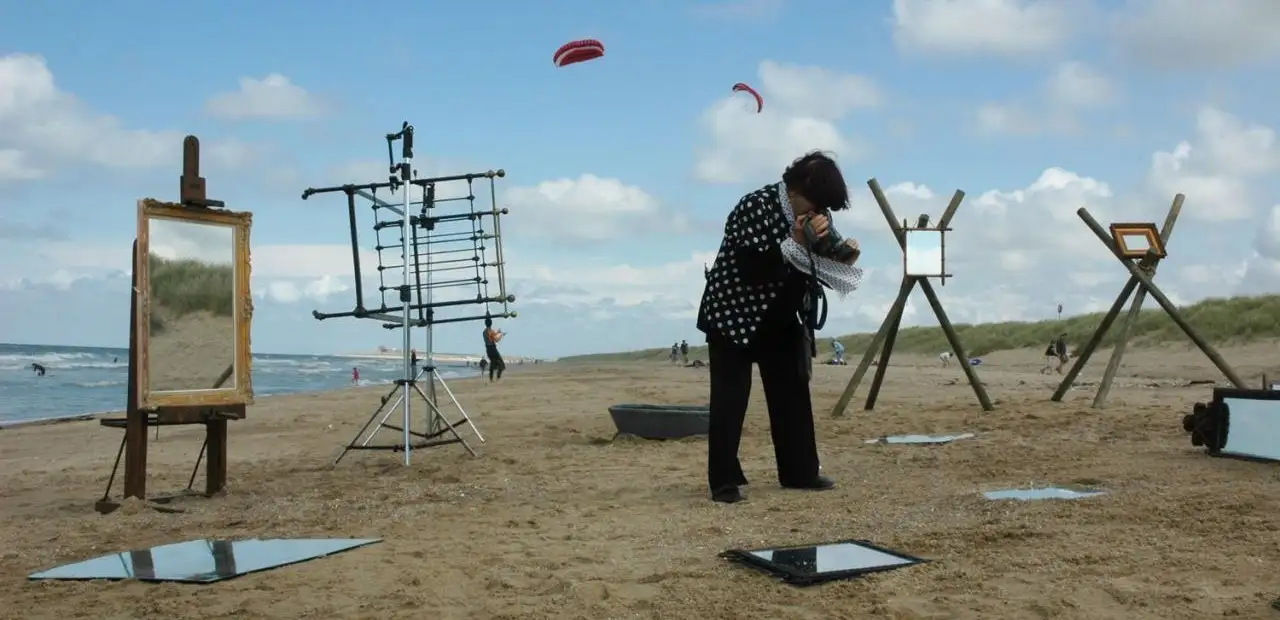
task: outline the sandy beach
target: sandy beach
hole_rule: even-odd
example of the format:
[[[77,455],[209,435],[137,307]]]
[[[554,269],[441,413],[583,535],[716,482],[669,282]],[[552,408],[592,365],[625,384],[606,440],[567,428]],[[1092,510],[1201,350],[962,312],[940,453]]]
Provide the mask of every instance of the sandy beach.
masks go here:
[[[842,420],[827,415],[852,368],[818,367],[813,387],[823,468],[840,486],[823,494],[777,488],[763,395],[757,383],[741,452],[750,484],[746,503],[726,507],[708,501],[704,484],[705,441],[615,441],[607,406],[619,402],[698,404],[706,401],[707,372],[658,364],[524,365],[496,385],[471,379],[451,383],[488,440],[473,459],[458,445],[419,452],[408,469],[391,452],[354,452],[335,468],[328,464],[375,408],[382,388],[263,398],[231,430],[229,490],[219,498],[182,500],[183,514],[160,514],[134,502],[105,517],[91,510],[105,483],[122,434],[85,421],[0,430],[1,617],[8,618],[182,619],[249,618],[577,619],[640,618],[920,619],[983,618],[1179,619],[1280,617],[1268,604],[1280,593],[1280,466],[1211,458],[1191,446],[1179,423],[1194,402],[1208,400],[1211,390],[1188,381],[1222,379],[1193,347],[1179,345],[1131,351],[1107,410],[1089,409],[1093,387],[1075,389],[1064,404],[1047,402],[1057,378],[1038,375],[1039,350],[987,355],[980,370],[998,410],[983,414],[961,372],[922,357],[896,356],[875,413],[856,407]],[[382,537],[386,542],[332,557],[207,586],[123,582],[29,583],[27,573],[108,553],[193,538]],[[858,537],[933,561],[920,566],[807,589],[793,588],[716,558],[724,549],[825,541]],[[152,493],[182,489],[201,443],[201,429],[164,429],[150,452]],[[1108,489],[1104,497],[1077,501],[998,502],[982,499],[981,491],[1035,483],[1086,484]],[[1224,355],[1250,380],[1280,375],[1275,343],[1223,349]],[[973,432],[978,437],[939,447],[866,446],[863,440],[887,434]],[[1096,382],[1107,360],[1102,351],[1081,379]]]

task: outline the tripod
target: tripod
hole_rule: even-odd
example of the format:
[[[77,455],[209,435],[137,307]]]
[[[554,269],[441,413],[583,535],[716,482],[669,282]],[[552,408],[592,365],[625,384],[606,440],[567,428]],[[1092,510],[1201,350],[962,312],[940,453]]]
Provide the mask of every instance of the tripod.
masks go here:
[[[390,175],[387,182],[304,190],[303,200],[314,194],[342,191],[347,197],[357,304],[351,312],[311,313],[318,320],[344,316],[382,321],[384,328],[402,330],[401,351],[402,373],[361,428],[333,461],[336,465],[352,449],[404,451],[404,464],[409,466],[413,449],[460,443],[473,457],[477,453],[458,431],[468,427],[480,442],[486,441],[440,373],[434,354],[434,331],[436,324],[516,316],[507,306],[515,298],[505,293],[499,217],[508,211],[496,207],[494,179],[506,176],[502,170],[420,180],[412,169],[414,128],[406,122],[398,133],[386,135]],[[373,202],[381,307],[370,309],[365,306],[355,201],[357,195]],[[475,304],[485,304],[485,315],[437,317],[437,310]],[[474,180],[489,178],[490,210],[476,210]],[[466,181],[467,195],[436,200],[437,184]],[[424,362],[420,370],[411,342],[411,328],[425,327]],[[475,296],[437,301],[434,291],[465,286],[474,288]],[[435,214],[432,210],[451,200],[467,200],[470,207],[466,213]],[[373,437],[383,428],[400,433],[399,441],[391,445],[372,444]],[[441,387],[460,415],[452,423],[442,408],[436,386]],[[413,430],[413,403],[417,399],[425,414],[425,431]],[[498,269],[499,295],[489,295],[487,269],[491,265]],[[380,187],[403,192],[398,205],[377,198]],[[398,228],[402,234],[395,244],[382,244],[381,231]],[[383,264],[383,250],[400,250],[401,263]],[[472,278],[436,278],[437,274],[475,270]],[[484,242],[494,240],[497,262],[488,263]],[[494,233],[488,234],[478,225],[482,217],[493,217]],[[400,283],[388,286],[384,274],[398,270]],[[411,201],[411,188],[422,187],[422,201]],[[469,224],[469,230],[440,230],[452,224]],[[502,310],[496,316],[488,310],[489,303],[502,303]],[[396,218],[378,219],[379,209],[393,212]],[[400,162],[395,160],[394,145],[398,141],[401,147]],[[390,421],[398,409],[401,418],[395,425]],[[395,300],[387,299],[394,290]]]

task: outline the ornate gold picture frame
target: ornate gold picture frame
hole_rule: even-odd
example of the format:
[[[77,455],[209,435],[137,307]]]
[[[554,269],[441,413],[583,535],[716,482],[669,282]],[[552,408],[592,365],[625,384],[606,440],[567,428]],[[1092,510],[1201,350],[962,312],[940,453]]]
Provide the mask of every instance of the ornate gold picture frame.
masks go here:
[[[251,369],[251,328],[253,309],[250,284],[251,269],[250,240],[252,213],[186,207],[178,204],[143,199],[138,201],[137,252],[134,268],[137,279],[137,310],[135,314],[137,341],[137,377],[136,386],[139,409],[152,411],[168,407],[227,406],[253,404]],[[154,385],[157,376],[152,367],[152,361],[164,364],[166,372],[172,374],[175,365],[194,364],[209,355],[196,341],[180,354],[168,353],[168,359],[153,359],[153,331],[161,309],[153,305],[159,302],[153,293],[152,252],[153,223],[159,221],[172,224],[186,224],[231,229],[231,304],[221,308],[223,316],[229,309],[229,326],[226,338],[234,340],[231,361],[219,377],[192,377],[201,387],[184,386],[180,389],[162,389]],[[208,338],[220,348],[226,345],[216,331]],[[230,378],[231,385],[224,388]]]
[[[1110,231],[1118,250],[1124,258],[1140,259],[1146,256],[1149,250],[1154,250],[1156,258],[1165,258],[1167,254],[1157,228],[1154,223],[1114,223],[1110,225]]]

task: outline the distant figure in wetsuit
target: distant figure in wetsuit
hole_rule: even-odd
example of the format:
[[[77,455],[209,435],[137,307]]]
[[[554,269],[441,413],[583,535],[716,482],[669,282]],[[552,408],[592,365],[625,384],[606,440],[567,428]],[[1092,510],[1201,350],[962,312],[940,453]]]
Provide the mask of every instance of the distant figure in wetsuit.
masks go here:
[[[39,376],[44,376],[46,373],[46,368],[40,364],[34,362],[31,366],[32,370]]]
[[[485,345],[486,355],[489,361],[489,378],[491,382],[495,380],[495,374],[497,379],[501,379],[505,367],[505,363],[496,346],[506,334],[502,331],[492,327],[492,319],[486,317],[485,322],[485,329],[483,332],[483,337]]]

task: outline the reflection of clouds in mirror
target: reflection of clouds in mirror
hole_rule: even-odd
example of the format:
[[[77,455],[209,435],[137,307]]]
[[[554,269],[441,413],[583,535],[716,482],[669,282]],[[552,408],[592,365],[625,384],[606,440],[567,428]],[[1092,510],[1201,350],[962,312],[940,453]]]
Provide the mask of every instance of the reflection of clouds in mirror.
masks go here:
[[[235,333],[234,229],[227,225],[154,218],[149,223],[149,248],[151,256],[149,271],[150,311],[148,368],[150,392],[164,392],[213,389],[228,368],[234,363]],[[236,387],[233,373],[219,387],[227,389]]]
[[[907,235],[906,252],[906,275],[919,276],[943,276],[942,232],[933,230],[908,230]]]
[[[1149,249],[1149,241],[1146,233],[1125,233],[1123,235],[1125,246],[1129,251],[1145,251]]]
[[[151,253],[170,260],[194,260],[214,264],[232,264],[234,257],[234,229],[229,225],[198,222],[191,222],[162,218],[152,218],[149,223],[149,249]]]

